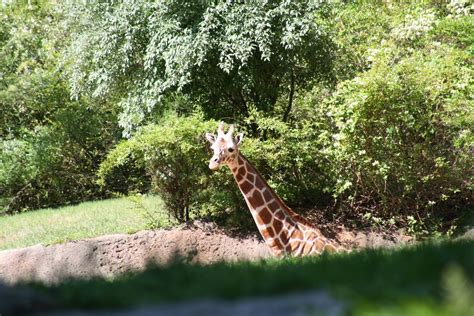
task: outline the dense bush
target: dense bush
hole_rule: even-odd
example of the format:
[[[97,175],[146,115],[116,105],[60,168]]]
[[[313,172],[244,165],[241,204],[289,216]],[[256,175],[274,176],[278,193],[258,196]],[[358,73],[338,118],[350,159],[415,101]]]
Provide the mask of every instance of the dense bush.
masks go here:
[[[335,74],[339,80],[344,80],[351,79],[360,72],[368,69],[370,64],[367,57],[370,48],[378,46],[382,40],[390,30],[393,17],[391,14],[390,4],[385,2],[363,1],[351,1],[348,3],[336,3],[328,7],[328,12],[325,20],[331,33],[331,37],[337,47],[335,51],[334,70]]]
[[[210,182],[208,164],[209,156],[203,136],[206,132],[214,130],[218,124],[213,121],[205,121],[201,116],[193,116],[185,118],[170,117],[157,124],[152,124],[145,127],[138,133],[130,139],[122,142],[108,154],[107,159],[102,163],[99,173],[102,185],[109,186],[115,181],[114,176],[118,169],[130,167],[145,170],[145,176],[151,180],[151,190],[163,198],[165,205],[173,216],[179,221],[188,221],[191,212],[200,209],[200,198]],[[142,191],[149,188],[141,186]]]
[[[379,224],[396,222],[427,227],[424,221],[434,213],[450,218],[460,208],[466,208],[472,204],[473,172],[474,159],[472,155],[474,120],[472,115],[473,73],[469,60],[472,55],[472,36],[473,20],[463,16],[437,18],[432,10],[409,5],[403,15],[396,8],[384,8],[372,4],[370,14],[360,9],[358,17],[372,21],[381,31],[362,43],[350,40],[360,32],[357,28],[337,36],[343,45],[335,63],[353,67],[338,75],[350,78],[340,83],[333,93],[329,87],[315,86],[314,90],[298,96],[288,123],[260,112],[251,114],[245,126],[256,125],[259,131],[260,139],[246,139],[242,149],[283,197],[292,205],[323,206],[336,202],[340,213]],[[363,54],[348,65],[346,51],[354,47]],[[371,19],[375,10],[381,12],[380,23]],[[360,5],[343,9],[351,12]]]
[[[327,206],[329,197],[325,191],[325,187],[329,184],[325,172],[320,169],[321,161],[324,157],[321,152],[323,148],[319,140],[320,134],[317,123],[307,117],[308,111],[299,106],[294,110],[301,113],[292,113],[299,118],[288,123],[284,122],[279,118],[266,116],[259,112],[253,112],[244,126],[256,126],[261,138],[246,137],[242,145],[241,152],[253,163],[279,195],[290,204],[294,206],[302,206],[323,207]]]
[[[468,198],[472,204],[473,170],[474,161],[472,154],[474,121],[472,115],[472,85],[473,71],[465,62],[465,56],[460,52],[441,45],[430,50],[428,54],[417,52],[401,58],[404,53],[392,47],[383,47],[374,57],[371,69],[352,80],[341,83],[333,97],[322,104],[317,119],[327,127],[320,132],[332,134],[324,147],[330,165],[324,170],[331,170],[336,185],[332,188],[333,195],[352,209],[373,216],[382,214],[385,218],[402,214],[416,215],[421,218],[434,209],[451,210],[452,205],[462,206]]]
[[[8,210],[10,204],[12,201],[10,199],[23,189],[25,189],[30,180],[36,175],[36,170],[32,164],[30,163],[32,159],[32,150],[31,146],[28,142],[17,140],[10,140],[8,141],[2,141],[0,144],[1,153],[0,158],[0,206],[6,207]]]
[[[22,138],[1,141],[0,166],[0,194],[3,198],[2,207],[8,212],[68,204],[103,197],[107,195],[96,183],[96,171],[112,140],[116,138],[119,132],[114,122],[116,115],[105,110],[92,112],[82,105],[69,103],[67,108],[59,110],[53,118],[54,123],[48,125],[38,126],[33,131],[24,131]]]

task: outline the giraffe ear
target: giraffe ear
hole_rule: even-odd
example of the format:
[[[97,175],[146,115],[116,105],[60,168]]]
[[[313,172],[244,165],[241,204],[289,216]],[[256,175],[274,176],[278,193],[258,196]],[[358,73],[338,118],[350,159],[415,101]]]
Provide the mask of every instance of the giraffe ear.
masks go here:
[[[206,133],[206,135],[205,135],[207,140],[212,144],[214,144],[215,141],[215,137],[216,138],[214,134],[210,133]]]
[[[240,145],[243,139],[243,133],[239,133],[236,137],[236,145]]]

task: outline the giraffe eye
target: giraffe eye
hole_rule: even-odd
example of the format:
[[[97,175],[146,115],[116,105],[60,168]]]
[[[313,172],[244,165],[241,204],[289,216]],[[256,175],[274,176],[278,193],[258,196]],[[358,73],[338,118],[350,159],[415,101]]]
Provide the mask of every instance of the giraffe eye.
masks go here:
[[[228,151],[232,153],[234,150],[233,148],[228,148]]]

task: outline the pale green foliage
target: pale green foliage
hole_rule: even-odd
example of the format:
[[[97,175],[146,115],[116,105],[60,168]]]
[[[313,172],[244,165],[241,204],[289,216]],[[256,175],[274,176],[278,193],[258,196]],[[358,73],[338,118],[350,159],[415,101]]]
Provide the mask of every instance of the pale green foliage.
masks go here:
[[[204,121],[202,116],[193,116],[185,118],[170,117],[160,124],[153,124],[145,127],[138,133],[130,139],[122,142],[113,150],[109,153],[106,159],[101,165],[99,173],[102,184],[106,184],[108,176],[113,175],[114,170],[126,167],[130,164],[145,168],[146,176],[152,179],[152,190],[160,195],[171,214],[179,221],[189,220],[191,211],[200,207],[196,204],[197,198],[209,183],[210,172],[208,168],[209,155],[207,151],[204,136],[205,132],[216,130],[217,123],[213,121]]]
[[[224,166],[217,172],[209,172],[208,163],[213,153],[206,149],[207,144],[203,137],[205,132],[214,132],[217,127],[217,121],[205,121],[202,116],[194,115],[186,118],[169,117],[159,124],[153,124],[145,127],[130,139],[122,142],[111,152],[101,166],[99,174],[101,183],[112,189],[115,185],[117,175],[124,169],[143,169],[144,173],[137,173],[139,177],[152,179],[151,190],[158,193],[163,199],[167,208],[174,217],[181,221],[197,215],[205,216],[209,215],[222,224],[228,224],[234,227],[253,227],[243,198],[228,168]],[[317,126],[312,124],[309,119],[289,126],[277,118],[266,117],[260,112],[255,110],[250,113],[247,123],[235,128],[246,133],[240,152],[249,158],[262,174],[284,199],[292,205],[313,205],[324,206],[330,196],[324,193],[321,188],[327,185],[327,180],[317,167],[320,147],[315,144],[318,132]],[[252,138],[244,128],[251,125],[257,126],[258,132],[264,139]],[[133,188],[133,178],[127,179]]]
[[[353,2],[346,4],[342,4],[331,6],[328,16],[325,20],[330,26],[332,37],[337,46],[335,62],[335,74],[339,80],[344,80],[352,78],[359,72],[366,70],[369,66],[368,56],[371,48],[376,48],[384,37],[390,32],[392,22],[389,5],[386,3],[376,3],[368,1],[364,2]]]
[[[277,1],[231,4],[225,1],[209,4],[204,1],[154,1],[137,0],[131,1],[105,3],[100,1],[74,2],[66,8],[70,15],[70,24],[78,33],[71,44],[69,52],[71,63],[71,82],[75,96],[87,93],[97,97],[117,97],[123,110],[120,121],[127,135],[147,117],[149,113],[163,105],[163,97],[173,91],[181,91],[198,101],[209,116],[228,116],[230,111],[234,112],[233,116],[247,116],[251,104],[264,111],[273,111],[279,97],[287,95],[290,91],[285,86],[290,82],[294,85],[303,87],[317,79],[328,78],[330,74],[330,43],[323,29],[316,22],[317,2],[297,1]]]
[[[341,83],[332,97],[324,102],[317,119],[327,124],[327,133],[332,134],[324,146],[329,162],[334,166],[332,172],[335,182],[334,195],[359,210],[385,212],[393,214],[407,212],[423,213],[442,208],[457,200],[470,199],[469,194],[473,184],[472,166],[474,162],[472,155],[474,121],[473,116],[473,69],[466,64],[468,54],[444,44],[430,41],[433,13],[423,13],[420,18],[409,24],[401,24],[392,31],[393,40],[388,39],[372,52],[369,70],[350,80]],[[400,41],[404,41],[404,46],[400,47]]]
[[[438,22],[436,27],[433,32],[434,38],[437,42],[441,42],[460,49],[474,57],[474,18],[471,16],[465,16],[457,18],[448,18],[442,19]]]
[[[448,12],[449,12],[451,16],[455,17],[466,16],[474,14],[474,3],[470,0],[450,0],[448,4],[447,5]]]
[[[325,137],[321,133],[319,122],[312,120],[312,110],[298,106],[297,120],[287,123],[278,118],[265,116],[262,112],[252,111],[248,119],[247,125],[255,125],[262,138],[246,137],[241,149],[242,153],[247,156],[281,197],[291,205],[296,206],[312,205],[314,207],[325,207],[328,199],[325,189],[328,184],[326,175],[320,168],[320,160],[324,157],[320,139]]]
[[[326,207],[332,205],[339,206],[338,213],[350,213],[379,226],[406,223],[413,234],[426,230],[425,216],[433,211],[470,202],[469,193],[472,188],[472,131],[473,127],[472,106],[472,68],[468,64],[472,22],[466,17],[439,18],[431,7],[412,4],[397,5],[366,3],[343,6],[336,5],[315,18],[331,31],[339,48],[335,65],[341,72],[337,75],[341,80],[334,92],[329,85],[311,83],[313,90],[306,93],[301,89],[297,92],[289,119],[282,120],[281,112],[249,103],[238,128],[246,134],[241,150],[257,167],[273,188],[291,205]],[[203,194],[194,196],[202,208],[216,214],[225,209],[227,214],[245,208],[228,171],[222,171],[204,179]],[[214,45],[227,45],[243,58],[219,59],[219,67],[232,69],[253,56],[246,50],[238,51],[238,38],[236,34],[230,44],[225,38]],[[141,145],[127,153],[124,157],[133,157],[133,153],[138,151]],[[286,99],[280,96],[276,104],[286,104]],[[206,110],[207,115],[216,115],[222,112]],[[201,174],[208,172],[204,170],[192,169]],[[188,91],[197,91],[191,83]],[[374,31],[366,33],[367,24]],[[221,186],[214,187],[215,178]],[[220,22],[214,22],[217,31]],[[141,160],[139,155],[132,159]]]
[[[381,225],[395,225],[399,218],[413,234],[427,229],[425,220],[436,211],[454,211],[472,205],[473,91],[474,22],[471,3],[463,0],[397,1],[337,1],[320,4],[316,1],[261,1],[241,3],[173,0],[71,1],[52,6],[50,1],[13,2],[0,9],[0,203],[18,210],[46,205],[56,205],[105,196],[110,190],[122,193],[156,191],[165,199],[167,208],[181,221],[189,216],[206,215],[239,226],[249,220],[244,201],[226,167],[213,174],[206,168],[209,156],[201,135],[217,128],[212,118],[235,123],[246,135],[241,149],[282,197],[292,206],[323,207]],[[117,117],[119,111],[124,134],[132,138],[117,145],[101,166],[102,191],[95,183],[97,167],[118,138]],[[431,216],[430,228],[440,225]]]
[[[429,31],[433,29],[436,19],[434,10],[419,10],[413,14],[409,14],[404,17],[403,23],[392,29],[390,35],[394,40],[400,44],[407,43],[412,43],[417,40],[421,37],[425,36]]]

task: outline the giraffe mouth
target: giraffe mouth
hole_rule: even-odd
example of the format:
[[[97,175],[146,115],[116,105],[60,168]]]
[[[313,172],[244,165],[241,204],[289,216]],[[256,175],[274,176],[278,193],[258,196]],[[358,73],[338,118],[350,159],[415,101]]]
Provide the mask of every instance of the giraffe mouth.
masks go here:
[[[217,162],[211,160],[209,163],[209,168],[213,171],[217,170],[218,169],[220,164]]]

